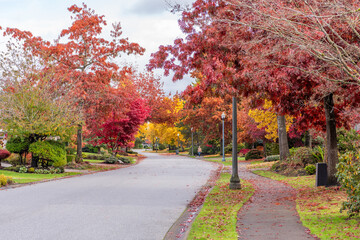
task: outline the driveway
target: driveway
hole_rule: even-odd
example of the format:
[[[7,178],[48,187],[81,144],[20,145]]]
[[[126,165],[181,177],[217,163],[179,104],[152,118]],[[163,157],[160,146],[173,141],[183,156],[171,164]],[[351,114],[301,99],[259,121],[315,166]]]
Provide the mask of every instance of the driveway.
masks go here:
[[[199,189],[208,180],[211,170],[215,169],[214,164],[194,159],[178,156],[166,156],[148,153],[143,153],[148,157],[141,163],[132,167],[77,177],[26,186],[24,187],[0,191],[0,239],[14,240],[31,239],[39,239],[53,240],[62,239],[71,240],[78,239],[135,240],[152,239],[157,240],[162,239],[168,230],[181,214]]]

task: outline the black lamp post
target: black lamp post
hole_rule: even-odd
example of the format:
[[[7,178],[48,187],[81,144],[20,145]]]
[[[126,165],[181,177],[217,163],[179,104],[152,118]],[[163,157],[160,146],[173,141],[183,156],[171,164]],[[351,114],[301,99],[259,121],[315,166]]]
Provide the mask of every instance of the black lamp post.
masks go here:
[[[225,112],[224,111],[221,115],[222,123],[222,154],[223,156],[222,161],[225,162],[225,156],[224,141],[224,121],[226,114],[225,116]]]
[[[232,127],[232,175],[230,182],[229,188],[232,189],[241,189],[240,179],[238,175],[238,171],[237,146],[237,104],[236,99],[234,96],[232,100],[233,107],[233,111],[232,116],[233,114]]]

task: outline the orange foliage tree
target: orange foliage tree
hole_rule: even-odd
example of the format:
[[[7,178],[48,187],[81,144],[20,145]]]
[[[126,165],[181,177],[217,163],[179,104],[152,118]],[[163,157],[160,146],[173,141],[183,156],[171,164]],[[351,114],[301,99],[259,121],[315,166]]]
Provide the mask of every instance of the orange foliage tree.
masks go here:
[[[78,125],[77,144],[77,153],[76,162],[82,162],[82,130],[84,123],[95,120],[99,114],[100,118],[110,112],[117,111],[122,111],[117,106],[122,105],[126,108],[130,102],[124,100],[123,94],[118,93],[123,89],[118,86],[122,80],[127,78],[127,74],[133,71],[128,67],[120,67],[112,60],[121,56],[121,54],[141,54],[145,51],[138,44],[129,42],[127,38],[121,38],[122,33],[120,23],[114,23],[110,36],[113,40],[109,41],[100,36],[104,26],[107,24],[103,17],[97,14],[84,3],[81,7],[74,5],[68,8],[72,16],[73,21],[70,27],[61,31],[58,39],[53,42],[46,41],[39,37],[35,37],[30,32],[7,28],[5,34],[24,42],[24,47],[30,49],[34,55],[40,56],[47,61],[56,64],[58,73],[63,84],[73,86],[73,90],[69,92],[76,101],[77,107],[84,117],[85,122]]]

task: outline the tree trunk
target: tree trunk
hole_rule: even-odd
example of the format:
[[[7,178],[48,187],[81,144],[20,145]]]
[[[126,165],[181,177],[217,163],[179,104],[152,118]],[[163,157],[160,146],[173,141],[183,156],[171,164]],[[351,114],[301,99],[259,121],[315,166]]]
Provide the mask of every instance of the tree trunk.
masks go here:
[[[280,160],[286,160],[286,158],[290,155],[289,150],[288,140],[287,136],[286,127],[286,123],[285,116],[283,116],[277,115],[278,130],[279,146],[280,156]]]
[[[31,167],[35,167],[34,168],[38,167],[38,159],[39,161],[38,157],[34,157],[32,153],[31,154]]]
[[[310,147],[310,143],[311,145],[310,140],[310,135],[309,131],[305,131],[304,136],[304,144],[306,147]]]
[[[82,155],[82,125],[80,124],[78,125],[77,136],[77,151],[76,160],[75,158],[76,163],[81,163],[83,162]]]
[[[266,144],[264,140],[263,144],[264,150],[264,156],[267,157],[268,155],[266,148]]]
[[[327,153],[326,157],[327,161],[328,181],[328,185],[336,185],[337,183],[337,179],[335,175],[336,173],[336,166],[338,162],[338,154],[337,141],[336,126],[336,122],[334,110],[333,94],[332,93],[324,97],[324,106],[326,118],[326,143]]]

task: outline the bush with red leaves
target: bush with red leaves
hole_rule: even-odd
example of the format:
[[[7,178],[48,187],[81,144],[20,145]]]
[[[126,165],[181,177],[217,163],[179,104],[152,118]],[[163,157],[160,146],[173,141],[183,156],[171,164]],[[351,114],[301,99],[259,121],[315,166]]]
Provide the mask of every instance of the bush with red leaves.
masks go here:
[[[10,152],[4,149],[0,149],[0,161],[4,159],[5,159],[10,156]]]

